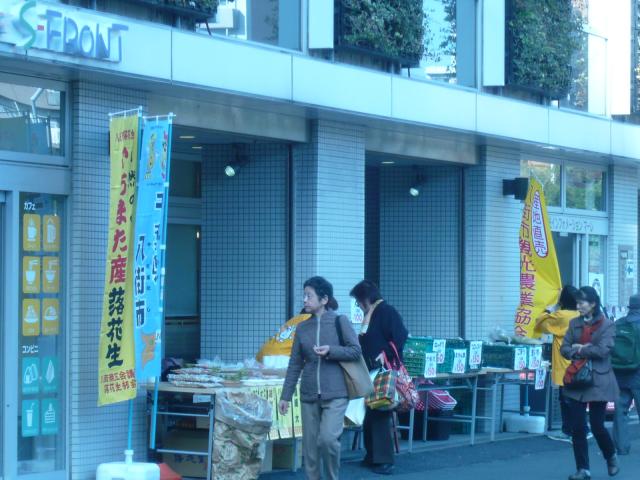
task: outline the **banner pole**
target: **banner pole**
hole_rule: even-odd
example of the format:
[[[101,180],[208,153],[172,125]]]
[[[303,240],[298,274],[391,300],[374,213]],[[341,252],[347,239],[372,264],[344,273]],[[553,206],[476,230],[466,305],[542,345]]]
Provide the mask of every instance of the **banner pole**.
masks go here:
[[[155,451],[156,433],[157,414],[158,406],[159,377],[155,377],[154,392],[152,408],[152,413],[150,433],[150,449]]]
[[[127,446],[127,450],[132,450],[132,439],[133,417],[133,399],[129,399],[128,418],[128,429]]]

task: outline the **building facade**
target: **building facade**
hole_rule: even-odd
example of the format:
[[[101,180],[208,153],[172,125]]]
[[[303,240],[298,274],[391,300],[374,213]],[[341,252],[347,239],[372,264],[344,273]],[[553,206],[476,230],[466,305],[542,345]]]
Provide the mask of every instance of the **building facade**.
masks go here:
[[[503,193],[503,180],[533,176],[544,185],[563,283],[595,285],[611,313],[618,315],[637,286],[639,128],[636,115],[636,1],[576,0],[570,12],[559,9],[554,20],[566,23],[570,68],[551,86],[521,66],[536,56],[516,49],[520,35],[518,2],[499,0],[428,0],[413,2],[408,23],[394,27],[420,42],[387,46],[370,41],[370,32],[356,30],[361,13],[356,0],[225,0],[178,6],[179,2],[107,1],[31,2],[0,0],[0,354],[3,368],[0,449],[0,478],[92,479],[98,464],[120,459],[127,440],[127,405],[97,407],[98,347],[107,238],[109,188],[108,113],[141,107],[147,115],[175,114],[170,194],[164,355],[237,361],[253,356],[265,339],[302,306],[302,282],[312,275],[324,275],[333,283],[341,311],[351,316],[355,308],[347,292],[365,276],[379,283],[384,296],[401,312],[412,334],[483,339],[497,325],[511,332],[519,299],[518,233],[523,202]],[[136,459],[144,458],[147,444],[144,393],[139,392],[133,431]],[[241,165],[235,176],[224,175],[226,165]]]

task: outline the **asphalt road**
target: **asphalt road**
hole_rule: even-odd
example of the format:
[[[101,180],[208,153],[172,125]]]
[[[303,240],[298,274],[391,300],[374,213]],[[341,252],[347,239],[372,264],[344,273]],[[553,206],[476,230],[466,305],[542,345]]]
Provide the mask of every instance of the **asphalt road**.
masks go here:
[[[472,447],[468,446],[456,447],[426,452],[398,455],[394,475],[388,478],[408,480],[431,478],[463,480],[508,479],[526,480],[565,479],[575,471],[571,444],[552,440],[542,436],[532,436],[511,440],[500,440],[493,443],[480,444]],[[632,428],[632,446],[630,455],[620,457],[621,471],[616,480],[636,480],[640,478],[640,427],[635,424]],[[358,462],[344,462],[339,477],[350,480],[383,478],[359,466]],[[605,462],[600,453],[594,439],[589,441],[592,479],[608,478]],[[303,472],[263,474],[260,480],[280,480],[305,479]]]

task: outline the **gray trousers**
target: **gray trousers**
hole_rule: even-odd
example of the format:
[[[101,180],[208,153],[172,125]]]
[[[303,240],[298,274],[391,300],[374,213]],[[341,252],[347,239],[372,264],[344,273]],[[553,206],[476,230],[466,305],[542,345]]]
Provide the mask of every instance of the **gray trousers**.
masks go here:
[[[341,445],[340,438],[343,432],[344,418],[349,399],[343,398],[324,401],[310,402],[302,402],[303,444],[303,450],[305,470],[308,480],[321,480],[323,471],[325,480],[338,480],[339,473]]]
[[[615,413],[613,427],[613,436],[616,449],[619,454],[628,454],[630,449],[630,441],[628,427],[629,408],[633,399],[635,402],[636,412],[640,419],[640,389],[636,389],[620,388],[620,395],[618,399],[615,403]]]

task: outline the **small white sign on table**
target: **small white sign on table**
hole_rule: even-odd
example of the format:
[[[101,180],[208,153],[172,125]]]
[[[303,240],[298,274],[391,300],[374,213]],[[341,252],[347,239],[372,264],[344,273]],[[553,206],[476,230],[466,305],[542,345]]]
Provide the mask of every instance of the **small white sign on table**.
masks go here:
[[[454,355],[454,359],[453,364],[452,373],[457,374],[465,374],[467,351],[466,353],[466,349],[453,349]]]
[[[437,363],[440,364],[444,363],[445,359],[446,339],[434,339],[433,344],[433,352],[437,354]]]
[[[469,359],[469,364],[471,368],[476,368],[480,366],[482,361],[482,341],[471,341],[469,351],[470,356]]]
[[[546,371],[545,369],[540,367],[541,368],[536,368],[535,375],[535,390],[540,390],[544,389],[545,385]]]
[[[515,347],[514,364],[514,370],[523,370],[527,368],[527,351],[525,347]]]
[[[541,367],[542,363],[542,346],[532,346],[529,351],[529,355],[528,368],[532,370],[535,370]]]
[[[437,373],[437,353],[425,353],[425,361],[424,378],[435,378]]]

